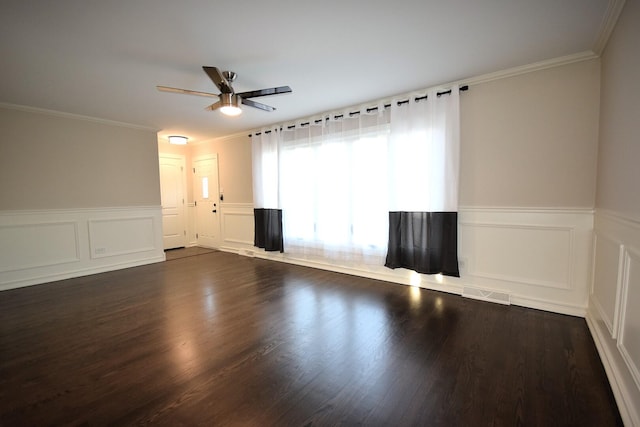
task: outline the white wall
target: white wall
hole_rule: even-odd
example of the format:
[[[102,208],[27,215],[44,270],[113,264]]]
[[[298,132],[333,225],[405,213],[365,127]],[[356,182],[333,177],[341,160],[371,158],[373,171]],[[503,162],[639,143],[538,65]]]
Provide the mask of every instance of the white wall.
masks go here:
[[[640,182],[640,85],[637,80],[640,75],[640,58],[638,47],[640,43],[640,3],[636,0],[627,0],[619,20],[602,56],[602,76],[594,253],[593,265],[594,272],[587,320],[600,353],[625,424],[640,426],[640,310],[640,202],[640,192],[637,187]]]

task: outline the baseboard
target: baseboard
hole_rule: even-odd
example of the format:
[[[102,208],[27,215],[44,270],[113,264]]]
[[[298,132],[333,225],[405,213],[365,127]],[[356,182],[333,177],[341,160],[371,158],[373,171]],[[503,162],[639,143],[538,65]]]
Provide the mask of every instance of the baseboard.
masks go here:
[[[14,289],[31,286],[79,277],[107,272],[122,269],[136,267],[165,261],[166,257],[164,255],[133,261],[114,264],[98,267],[74,270],[31,278],[12,282],[7,282],[0,284],[0,291]]]
[[[425,289],[440,291],[462,296],[465,287],[469,289],[478,289],[478,287],[469,283],[463,278],[443,278],[439,281],[437,276],[419,275],[420,283],[412,283],[412,272],[403,269],[395,270],[387,269],[382,267],[376,271],[353,267],[340,266],[324,262],[293,258],[279,253],[269,253],[257,248],[252,249],[224,246],[218,250],[235,254],[307,267],[315,268],[338,273],[351,275],[403,285],[416,285]],[[585,317],[586,311],[586,305],[579,305],[563,303],[515,294],[509,294],[510,304],[523,307],[579,317]],[[483,299],[483,301],[503,304],[504,302]]]
[[[631,396],[624,384],[624,379],[631,376],[627,373],[622,373],[619,367],[625,365],[614,362],[616,357],[610,348],[610,346],[606,345],[607,340],[606,333],[602,328],[598,326],[598,322],[592,316],[591,312],[587,312],[586,319],[587,324],[604,368],[622,419],[625,426],[640,426],[640,415],[638,411],[637,401]]]

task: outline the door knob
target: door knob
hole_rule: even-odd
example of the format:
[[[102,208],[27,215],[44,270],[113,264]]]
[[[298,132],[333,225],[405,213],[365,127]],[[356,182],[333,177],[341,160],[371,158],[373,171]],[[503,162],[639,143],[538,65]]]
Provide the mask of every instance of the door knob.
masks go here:
[[[217,211],[218,210],[214,209],[213,208],[212,213],[216,213]]]

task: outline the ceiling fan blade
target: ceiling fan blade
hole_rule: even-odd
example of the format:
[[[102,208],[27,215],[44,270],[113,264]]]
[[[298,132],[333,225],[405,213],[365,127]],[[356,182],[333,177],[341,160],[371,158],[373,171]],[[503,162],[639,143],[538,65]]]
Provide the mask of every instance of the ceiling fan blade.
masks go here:
[[[211,79],[216,85],[222,93],[233,93],[233,90],[229,82],[224,77],[218,68],[215,67],[203,66],[203,69]]]
[[[158,90],[165,92],[178,93],[185,94],[202,96],[209,97],[218,97],[218,95],[216,94],[210,93],[191,90],[185,89],[176,88],[164,86],[156,86]]]
[[[282,87],[277,87],[257,90],[244,92],[242,93],[238,93],[237,95],[241,96],[243,99],[248,98],[258,97],[272,95],[287,93],[293,92],[289,86],[280,86]]]
[[[267,111],[272,111],[276,110],[276,108],[268,105],[256,102],[255,101],[242,98],[241,103],[242,101],[242,104],[246,105]]]
[[[216,102],[206,107],[205,110],[213,111],[216,110],[221,107],[221,101]]]

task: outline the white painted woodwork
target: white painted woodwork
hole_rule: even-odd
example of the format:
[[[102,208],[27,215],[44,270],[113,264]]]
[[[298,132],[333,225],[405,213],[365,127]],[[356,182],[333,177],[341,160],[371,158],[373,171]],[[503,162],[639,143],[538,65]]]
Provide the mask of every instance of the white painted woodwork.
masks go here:
[[[160,154],[159,161],[162,213],[163,233],[163,245],[164,249],[168,249],[182,247],[186,246],[186,242],[187,238],[186,233],[187,227],[186,223],[185,194],[185,160],[184,156],[169,155]]]
[[[52,210],[0,211],[0,290],[15,288],[162,261],[165,259],[162,247],[162,230],[161,207],[129,207]]]
[[[214,248],[219,248],[221,239],[220,236],[220,220],[221,210],[219,196],[219,188],[218,165],[217,155],[209,155],[202,157],[196,158],[193,163],[194,173],[194,194],[196,214],[196,224],[197,242],[199,246]]]
[[[618,331],[618,321],[622,274],[624,255],[624,247],[620,242],[605,234],[596,232],[594,236],[593,279],[591,294],[591,302],[594,308],[598,310],[600,316],[605,323],[612,338],[616,338]]]
[[[626,425],[640,425],[640,327],[640,240],[640,218],[630,218],[616,212],[597,210],[595,218],[595,241],[593,282],[589,308],[586,318],[606,372],[622,418]]]

